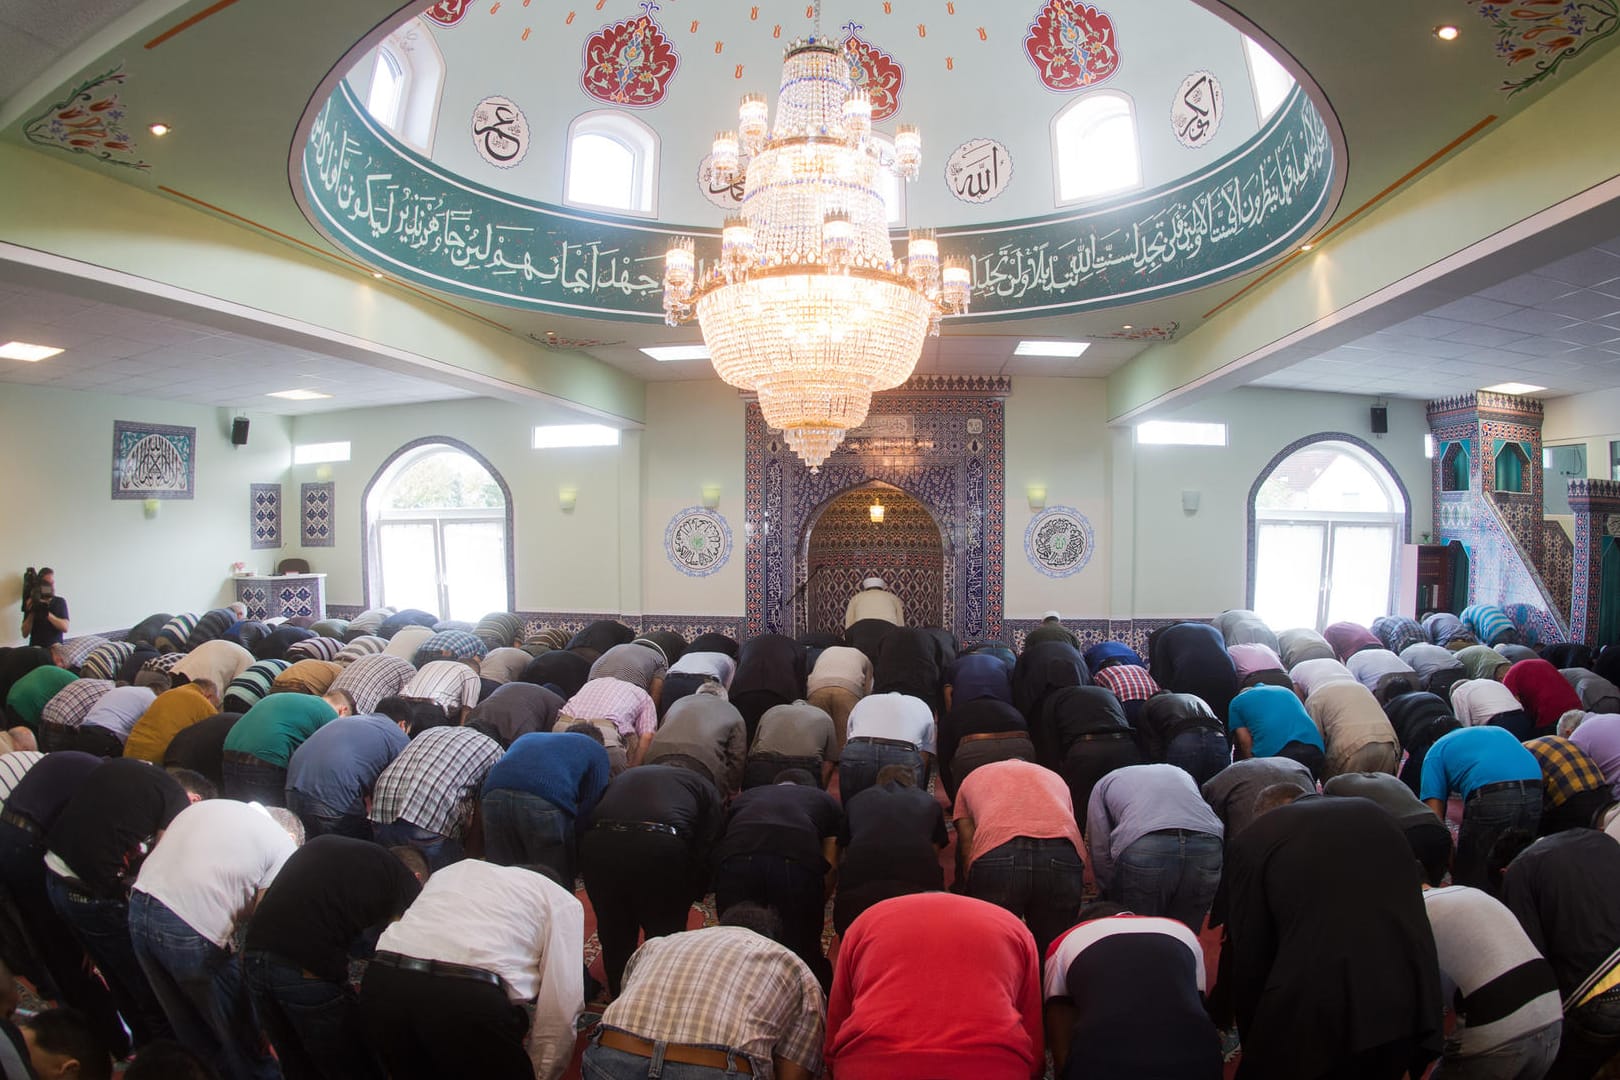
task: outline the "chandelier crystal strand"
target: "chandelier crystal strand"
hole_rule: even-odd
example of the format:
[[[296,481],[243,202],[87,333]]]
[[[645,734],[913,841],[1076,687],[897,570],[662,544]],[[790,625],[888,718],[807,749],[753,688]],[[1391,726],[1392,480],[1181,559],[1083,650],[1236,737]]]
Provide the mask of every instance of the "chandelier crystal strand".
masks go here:
[[[853,87],[843,51],[817,34],[788,47],[773,124],[763,95],[742,98],[736,130],[719,132],[712,146],[711,173],[722,184],[745,178],[740,216],[725,222],[718,262],[699,268],[691,239],[678,239],[666,255],[664,308],[669,325],[698,321],[718,376],[736,388],[757,393],[764,419],[814,471],[866,417],[874,392],[901,385],[914,371],[926,335],[938,332],[940,317],[967,311],[972,276],[964,265],[944,259],[932,234],[913,234],[905,260],[897,260],[889,239],[887,210],[877,183],[882,164],[872,139],[870,99]],[[921,156],[920,135],[909,124],[896,131],[893,171],[909,180],[916,175]]]

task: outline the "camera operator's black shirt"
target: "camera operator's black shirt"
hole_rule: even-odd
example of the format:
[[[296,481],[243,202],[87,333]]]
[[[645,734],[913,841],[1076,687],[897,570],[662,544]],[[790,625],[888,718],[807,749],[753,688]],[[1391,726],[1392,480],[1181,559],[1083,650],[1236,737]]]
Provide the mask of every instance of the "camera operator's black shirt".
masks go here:
[[[62,641],[64,636],[63,632],[55,627],[40,608],[36,607],[34,619],[31,629],[29,644],[38,647],[50,647]],[[70,617],[65,599],[59,595],[55,595],[48,602],[50,614],[65,621]]]

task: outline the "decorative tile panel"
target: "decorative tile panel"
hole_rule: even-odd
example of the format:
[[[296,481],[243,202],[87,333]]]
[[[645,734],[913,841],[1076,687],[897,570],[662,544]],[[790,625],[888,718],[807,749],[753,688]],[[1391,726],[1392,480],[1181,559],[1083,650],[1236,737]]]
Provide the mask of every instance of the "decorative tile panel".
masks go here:
[[[250,548],[255,549],[279,549],[282,545],[281,485],[273,483],[252,483],[250,487]]]
[[[302,483],[301,488],[301,544],[305,547],[335,547],[335,481]]]

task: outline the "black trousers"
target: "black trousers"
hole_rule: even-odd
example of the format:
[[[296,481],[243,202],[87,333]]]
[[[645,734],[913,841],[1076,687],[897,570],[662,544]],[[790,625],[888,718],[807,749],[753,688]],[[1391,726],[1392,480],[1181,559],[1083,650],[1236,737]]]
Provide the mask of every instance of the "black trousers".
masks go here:
[[[1144,758],[1137,744],[1132,738],[1120,738],[1077,741],[1068,749],[1059,771],[1070,790],[1076,821],[1084,826],[1092,789],[1101,778],[1115,769],[1144,763]]]
[[[805,962],[826,992],[830,987],[832,968],[822,950],[821,941],[825,920],[825,879],[821,873],[789,858],[762,852],[725,858],[718,866],[714,881],[718,913],[723,914],[734,904],[747,901],[775,909],[781,917],[783,926],[783,944]]]
[[[477,1077],[481,1080],[533,1080],[533,1068],[524,1045],[528,1024],[526,1009],[510,1002],[500,986],[472,979],[414,972],[374,963],[368,965],[361,987],[360,1010],[366,1036],[392,1080],[436,1080],[454,1076]]]
[[[580,843],[580,864],[585,887],[594,911],[608,985],[614,995],[620,991],[623,971],[643,931],[648,938],[673,934],[686,929],[691,904],[705,892],[707,883],[703,864],[683,838],[661,833],[590,829]]]

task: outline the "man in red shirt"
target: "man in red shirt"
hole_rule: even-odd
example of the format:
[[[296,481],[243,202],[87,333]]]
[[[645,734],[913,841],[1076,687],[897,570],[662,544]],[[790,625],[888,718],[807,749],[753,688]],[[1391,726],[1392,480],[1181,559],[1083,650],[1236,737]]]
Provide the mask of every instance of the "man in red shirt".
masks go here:
[[[828,1007],[825,1063],[836,1080],[886,1080],[898,1076],[924,1076],[938,1080],[1020,1080],[1043,1075],[1045,1066],[1038,953],[1029,931],[1012,915],[995,905],[946,893],[921,893],[884,900],[859,915],[842,941]],[[949,1006],[941,1008],[941,991],[948,990]]]

